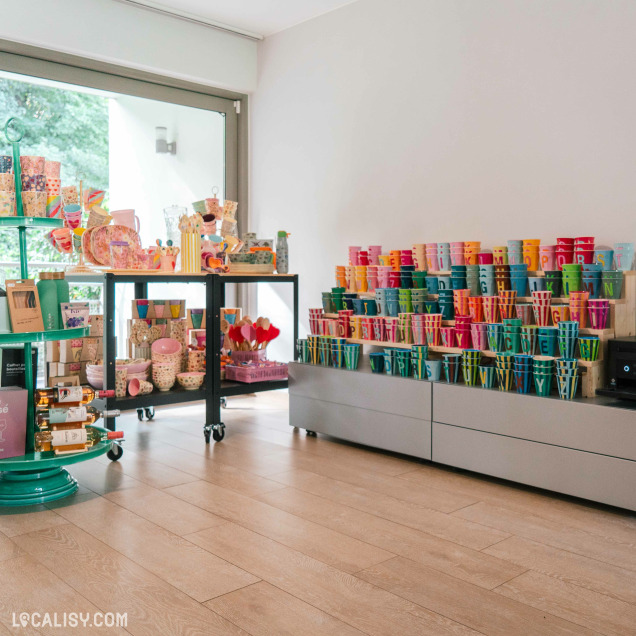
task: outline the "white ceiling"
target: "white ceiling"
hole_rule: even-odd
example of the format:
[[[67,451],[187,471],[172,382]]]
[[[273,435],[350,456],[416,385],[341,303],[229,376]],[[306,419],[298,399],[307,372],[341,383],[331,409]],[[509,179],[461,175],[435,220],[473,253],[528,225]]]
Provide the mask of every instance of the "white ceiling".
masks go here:
[[[350,3],[356,0],[155,0],[151,3],[155,6],[160,6],[168,10],[184,12],[219,22],[264,36],[270,35]]]

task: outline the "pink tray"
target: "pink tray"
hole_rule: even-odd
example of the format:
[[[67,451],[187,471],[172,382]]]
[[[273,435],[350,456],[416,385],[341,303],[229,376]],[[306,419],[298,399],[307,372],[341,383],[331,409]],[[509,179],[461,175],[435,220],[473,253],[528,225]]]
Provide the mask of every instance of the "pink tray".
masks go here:
[[[267,367],[257,367],[225,365],[225,371],[226,379],[246,383],[251,383],[264,381],[283,380],[288,378],[288,364],[280,364],[282,365]]]

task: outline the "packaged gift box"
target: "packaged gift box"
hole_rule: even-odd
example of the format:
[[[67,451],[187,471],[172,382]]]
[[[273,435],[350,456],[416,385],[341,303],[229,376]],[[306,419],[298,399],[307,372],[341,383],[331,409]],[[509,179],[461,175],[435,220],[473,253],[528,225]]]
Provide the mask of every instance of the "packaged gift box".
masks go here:
[[[9,458],[24,455],[25,450],[26,432],[27,402],[28,392],[24,389],[13,387],[0,388],[0,458]]]
[[[5,387],[18,387],[25,388],[24,365],[24,349],[4,347],[0,349],[0,386]],[[32,354],[32,366],[35,376],[37,368],[37,349],[33,347]]]
[[[6,280],[6,290],[13,333],[19,333],[43,331],[44,327],[41,311],[38,292],[34,281],[27,279],[21,280]]]

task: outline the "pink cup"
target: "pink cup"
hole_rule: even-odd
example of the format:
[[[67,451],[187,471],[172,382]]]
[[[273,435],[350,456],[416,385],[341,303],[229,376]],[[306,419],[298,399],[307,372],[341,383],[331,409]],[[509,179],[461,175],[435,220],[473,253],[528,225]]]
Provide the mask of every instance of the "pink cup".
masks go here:
[[[139,218],[135,215],[135,211],[133,209],[110,211],[109,213],[112,216],[114,225],[124,225],[138,232],[139,232],[140,226]]]
[[[482,252],[478,254],[478,263],[481,265],[489,265],[494,264],[494,257],[492,253],[484,252]]]
[[[465,349],[471,348],[471,333],[470,329],[456,329],[455,334],[458,348]]]
[[[433,253],[428,251],[426,256],[427,260],[427,269],[434,272],[439,271],[439,260],[437,252]]]
[[[72,245],[71,230],[68,228],[60,228],[55,230],[51,233],[53,238],[55,242],[55,245],[60,252],[67,254],[72,252]]]
[[[471,333],[472,345],[474,349],[482,350],[486,350],[488,348],[487,343],[487,333],[484,329],[483,323],[471,324]]]
[[[413,259],[413,255],[412,250],[402,250],[400,254],[401,264],[402,265],[410,266],[414,264]]]
[[[392,271],[390,272],[389,273],[389,284],[388,286],[392,288],[400,288],[401,284],[401,275],[399,271],[395,272],[396,271]]]
[[[543,271],[551,271],[555,270],[556,266],[556,246],[542,246],[540,249],[540,266]]]
[[[574,262],[581,264],[590,264],[594,263],[594,249],[580,249],[576,248],[574,252]]]
[[[176,264],[176,255],[161,255],[161,270],[168,271],[174,271]]]
[[[440,332],[442,345],[446,347],[455,347],[455,327],[441,327]]]
[[[349,260],[351,265],[355,266],[361,264],[359,263],[358,254],[361,249],[361,246],[351,246],[347,249],[349,249]]]
[[[556,256],[556,266],[561,271],[564,264],[572,264],[574,261],[574,250],[562,250],[557,247]]]
[[[418,322],[412,324],[412,328],[413,344],[417,345],[421,345],[426,344],[426,337],[425,333],[424,324]]]
[[[386,340],[390,342],[398,342],[398,319],[393,317],[389,318],[385,318]]]
[[[377,341],[382,341],[386,340],[386,336],[385,321],[383,317],[374,317],[373,321],[374,339]]]

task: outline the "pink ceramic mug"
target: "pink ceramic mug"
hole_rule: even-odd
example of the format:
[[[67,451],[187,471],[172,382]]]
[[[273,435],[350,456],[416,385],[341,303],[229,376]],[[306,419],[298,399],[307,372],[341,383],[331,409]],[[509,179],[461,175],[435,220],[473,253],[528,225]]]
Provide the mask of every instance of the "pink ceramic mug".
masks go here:
[[[113,217],[115,225],[123,225],[129,227],[139,233],[140,225],[139,218],[135,214],[134,208],[123,210],[112,211],[108,213]]]

